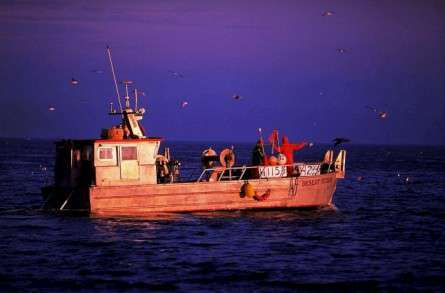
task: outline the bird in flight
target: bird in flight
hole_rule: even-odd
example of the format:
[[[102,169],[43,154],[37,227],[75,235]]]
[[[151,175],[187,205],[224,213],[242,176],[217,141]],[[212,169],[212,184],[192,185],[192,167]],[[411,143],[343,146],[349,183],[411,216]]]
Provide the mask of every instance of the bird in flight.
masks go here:
[[[48,111],[55,111],[56,110],[55,107],[51,106],[48,108]]]
[[[326,11],[322,13],[322,16],[333,16],[335,13],[332,11]]]
[[[343,54],[347,52],[347,50],[343,48],[338,48],[337,51],[338,53]]]
[[[175,78],[183,78],[184,76],[184,75],[178,72],[171,70],[167,71]]]
[[[377,113],[378,109],[377,111],[377,108],[369,106],[366,106],[366,108],[376,113]]]
[[[181,105],[180,103],[181,108],[185,108],[189,103],[186,101],[181,101]]]
[[[335,147],[341,144],[350,142],[350,140],[346,138],[335,138],[331,141],[334,143],[334,147]]]
[[[380,119],[386,119],[388,115],[389,114],[385,111],[381,111],[374,107],[368,106],[366,106],[366,108],[372,111],[377,114]]]
[[[71,84],[74,85],[78,85],[79,84],[79,80],[78,80],[74,78],[71,79]]]
[[[232,99],[239,100],[243,99],[243,97],[239,95],[235,94],[232,96],[234,98]]]

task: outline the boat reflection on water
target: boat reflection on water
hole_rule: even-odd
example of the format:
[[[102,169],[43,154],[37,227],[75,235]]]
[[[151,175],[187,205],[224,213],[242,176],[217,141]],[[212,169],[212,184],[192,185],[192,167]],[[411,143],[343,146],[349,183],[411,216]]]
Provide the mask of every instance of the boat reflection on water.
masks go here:
[[[159,225],[168,224],[168,222],[195,223],[207,219],[211,220],[237,219],[266,220],[281,221],[290,221],[312,219],[327,217],[338,214],[339,210],[334,204],[328,207],[312,208],[291,210],[287,209],[267,210],[262,211],[254,210],[226,211],[215,211],[187,213],[159,213],[147,214],[142,217],[122,217],[108,218],[89,216],[93,221],[100,232],[113,232],[113,230],[122,228],[131,229],[133,228],[145,230],[156,230]],[[76,214],[79,216],[84,216],[86,215]]]
[[[95,222],[101,224],[105,223],[108,225],[119,227],[129,227],[147,228],[150,230],[155,230],[157,224],[160,224],[170,222],[184,222],[182,223],[198,222],[202,220],[211,219],[221,220],[228,219],[243,219],[285,221],[289,221],[311,219],[321,218],[338,214],[340,212],[334,204],[329,206],[314,208],[299,209],[253,210],[225,211],[189,212],[191,213],[160,213],[146,214],[142,216],[133,217],[129,216],[122,217],[108,218],[90,216]]]
[[[328,216],[339,212],[338,208],[334,205],[329,206],[301,209],[294,209],[296,210],[288,209],[264,210],[251,210],[229,211],[198,212],[192,213],[192,215],[198,218],[207,218],[211,219],[218,218],[237,218],[244,217],[250,219],[259,220],[290,221],[302,219],[311,219]]]

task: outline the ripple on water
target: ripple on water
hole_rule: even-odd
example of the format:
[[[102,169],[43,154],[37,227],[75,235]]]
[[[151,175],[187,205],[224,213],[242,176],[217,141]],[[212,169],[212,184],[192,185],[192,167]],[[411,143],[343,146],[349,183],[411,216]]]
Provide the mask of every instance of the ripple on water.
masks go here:
[[[353,146],[348,150],[348,178],[339,182],[334,199],[335,206],[323,209],[291,211],[254,211],[220,212],[149,216],[144,218],[114,218],[104,219],[82,216],[47,214],[39,210],[41,203],[40,188],[52,174],[53,146],[51,142],[31,142],[0,144],[0,200],[0,288],[5,291],[57,291],[64,290],[137,291],[273,291],[444,291],[443,274],[445,265],[444,204],[445,189],[443,164],[445,160],[443,148],[422,148],[422,157],[417,148]],[[179,148],[178,156],[186,156],[190,153],[200,154],[201,146],[186,145]],[[237,154],[241,161],[249,159],[251,146],[240,146]],[[317,150],[312,148],[301,152],[300,158],[318,158]],[[39,172],[39,165],[48,166],[46,174],[31,175],[30,171]],[[413,180],[408,184],[402,179],[408,177]]]

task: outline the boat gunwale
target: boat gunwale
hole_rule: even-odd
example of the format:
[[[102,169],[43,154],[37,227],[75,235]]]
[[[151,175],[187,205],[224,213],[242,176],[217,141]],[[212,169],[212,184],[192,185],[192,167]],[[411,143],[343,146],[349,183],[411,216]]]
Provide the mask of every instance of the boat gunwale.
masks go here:
[[[111,188],[121,188],[144,187],[162,186],[195,185],[223,184],[236,183],[242,183],[246,181],[255,183],[259,183],[263,181],[278,181],[276,182],[283,181],[300,180],[313,179],[323,177],[336,177],[336,172],[330,172],[329,173],[310,176],[297,176],[289,177],[267,178],[258,178],[252,179],[232,180],[210,181],[198,181],[194,180],[194,181],[181,182],[163,183],[145,184],[123,185],[101,185],[99,186],[95,185],[91,185],[90,188],[96,189]]]

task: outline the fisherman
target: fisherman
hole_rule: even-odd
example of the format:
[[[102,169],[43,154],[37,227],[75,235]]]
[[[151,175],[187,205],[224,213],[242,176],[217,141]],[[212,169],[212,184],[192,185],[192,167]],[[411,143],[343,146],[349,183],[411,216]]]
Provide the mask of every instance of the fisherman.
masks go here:
[[[253,150],[252,151],[252,165],[255,166],[266,165],[267,159],[264,149],[264,144],[262,138],[260,138],[257,142]],[[260,177],[259,171],[258,168],[254,168],[250,170],[250,178],[255,179]]]
[[[278,152],[283,154],[286,158],[286,164],[290,165],[294,163],[294,151],[297,151],[303,148],[307,143],[305,142],[293,144],[289,142],[289,140],[287,136],[283,136],[281,146],[274,146],[274,150]],[[291,174],[293,171],[293,167],[289,165],[288,170],[288,174]]]
[[[262,139],[261,139],[259,140],[258,140],[252,152],[252,165],[255,166],[262,165],[266,165],[266,157],[264,151],[264,144]]]

